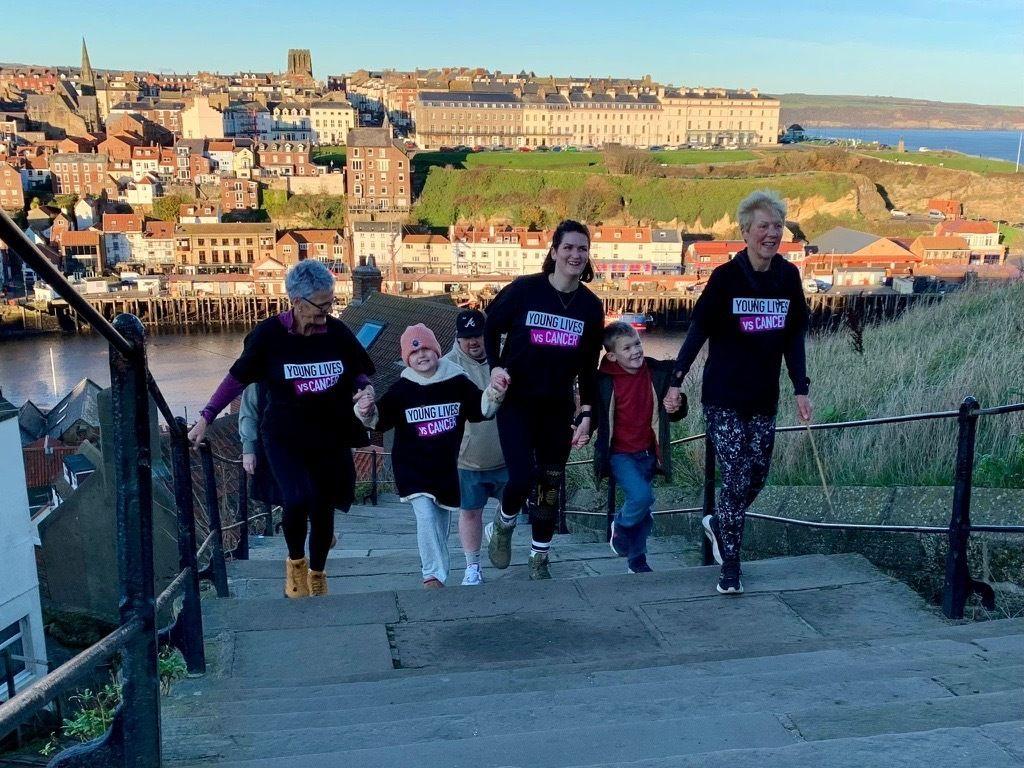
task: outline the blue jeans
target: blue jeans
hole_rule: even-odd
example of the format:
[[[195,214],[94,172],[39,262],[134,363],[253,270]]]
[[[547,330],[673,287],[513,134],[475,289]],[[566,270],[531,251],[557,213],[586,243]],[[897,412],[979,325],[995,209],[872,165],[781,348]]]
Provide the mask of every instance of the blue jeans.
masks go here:
[[[625,497],[624,503],[615,516],[616,532],[625,538],[627,545],[626,557],[631,561],[637,557],[646,554],[647,539],[653,527],[653,517],[651,511],[654,501],[654,495],[651,487],[657,459],[653,450],[631,453],[613,453],[610,458],[611,472],[618,487],[623,490]]]

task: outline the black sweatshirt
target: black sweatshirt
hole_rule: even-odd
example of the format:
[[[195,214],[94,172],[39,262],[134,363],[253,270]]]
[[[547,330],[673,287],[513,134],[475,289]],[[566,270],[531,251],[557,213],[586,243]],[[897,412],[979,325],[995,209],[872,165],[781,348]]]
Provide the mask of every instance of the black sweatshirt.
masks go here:
[[[706,405],[735,409],[743,415],[757,414],[774,415],[778,407],[781,362],[784,356],[796,396],[808,393],[804,342],[808,313],[798,269],[777,254],[766,272],[757,272],[752,268],[745,248],[729,262],[716,268],[694,307],[688,332],[679,352],[675,368],[676,384],[681,383],[704,343],[710,339],[708,356],[703,375],[702,402]]]
[[[596,399],[596,374],[604,323],[603,303],[582,283],[570,294],[559,292],[550,283],[546,274],[540,273],[518,278],[501,290],[487,309],[485,343],[489,365],[504,367],[512,378],[507,397],[517,400],[532,398],[558,399],[568,397],[574,379],[579,378],[580,404],[593,406]],[[507,334],[503,347],[500,340],[503,334]]]
[[[482,410],[482,400],[488,397],[465,374],[459,366],[443,358],[435,375],[426,379],[409,368],[404,369],[402,375],[377,402],[376,423],[364,419],[364,424],[379,432],[395,429],[392,453],[392,462],[398,491],[403,500],[419,495],[430,495],[441,506],[456,510],[460,504],[460,487],[457,463],[466,421],[478,422],[493,415],[494,405],[486,417]]]
[[[266,385],[268,402],[260,427],[276,437],[310,442],[343,440],[349,447],[356,438],[351,408],[351,398],[357,386],[357,378],[374,374],[374,367],[363,347],[343,322],[328,316],[325,331],[307,336],[290,333],[277,316],[261,321],[246,337],[242,354],[230,368],[230,375],[244,385],[259,381]]]

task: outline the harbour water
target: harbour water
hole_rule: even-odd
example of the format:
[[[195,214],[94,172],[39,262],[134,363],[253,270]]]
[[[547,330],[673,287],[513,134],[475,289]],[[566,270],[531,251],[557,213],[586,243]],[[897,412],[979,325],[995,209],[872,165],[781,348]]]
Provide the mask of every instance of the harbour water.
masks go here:
[[[1005,160],[1012,162],[1016,160],[1021,131],[985,131],[918,129],[898,129],[863,127],[820,128],[804,126],[809,137],[822,138],[856,139],[868,142],[879,142],[895,147],[903,137],[907,151],[918,151],[922,146],[935,151],[946,149],[972,155]]]
[[[28,398],[41,407],[51,407],[80,380],[87,377],[104,387],[109,385],[108,347],[102,338],[94,333],[74,336],[49,335],[0,342],[0,389],[5,399],[20,407]],[[152,334],[147,347],[150,368],[173,412],[194,419],[240,352],[246,330],[199,331],[192,332],[161,332]],[[674,358],[684,337],[682,332],[657,330],[645,334],[645,352],[656,358]],[[52,347],[56,380],[56,397],[54,392],[49,354]]]

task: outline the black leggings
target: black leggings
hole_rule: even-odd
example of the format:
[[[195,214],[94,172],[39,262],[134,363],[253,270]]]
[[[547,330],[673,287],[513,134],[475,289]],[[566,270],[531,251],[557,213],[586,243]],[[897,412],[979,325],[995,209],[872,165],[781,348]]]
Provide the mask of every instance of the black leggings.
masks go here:
[[[290,445],[284,440],[275,440],[264,435],[263,443],[269,467],[281,495],[283,510],[282,527],[290,559],[296,560],[305,558],[307,527],[309,531],[309,549],[310,569],[317,571],[324,571],[334,532],[335,509],[339,507],[346,511],[351,501],[354,485],[351,452],[348,448],[336,449],[323,445],[312,446]]]
[[[287,505],[283,506],[282,527],[290,559],[297,560],[305,557],[305,551],[307,524],[309,529],[309,557],[310,569],[316,571],[324,571],[334,532],[335,511],[332,505],[318,504],[314,502],[309,504]]]
[[[501,446],[508,472],[508,480],[502,496],[502,511],[509,516],[520,513],[532,490],[547,479],[549,487],[556,475],[560,478],[569,455],[572,432],[571,422],[574,409],[572,400],[559,400],[505,401],[496,416]],[[544,516],[532,515],[532,539],[546,543],[552,540],[557,520],[551,515]]]

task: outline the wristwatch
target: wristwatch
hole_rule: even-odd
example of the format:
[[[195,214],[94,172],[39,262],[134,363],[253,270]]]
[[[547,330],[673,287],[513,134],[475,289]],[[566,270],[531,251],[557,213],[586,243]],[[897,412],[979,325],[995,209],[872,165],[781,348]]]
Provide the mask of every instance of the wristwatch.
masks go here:
[[[592,413],[591,410],[584,410],[575,416],[572,422],[573,427],[577,427],[581,424],[583,419],[591,417]]]

